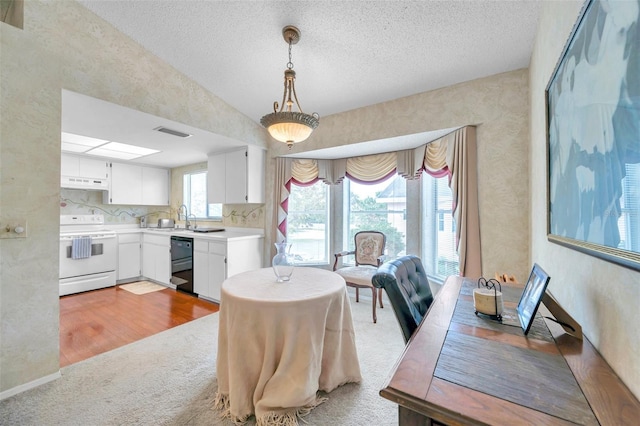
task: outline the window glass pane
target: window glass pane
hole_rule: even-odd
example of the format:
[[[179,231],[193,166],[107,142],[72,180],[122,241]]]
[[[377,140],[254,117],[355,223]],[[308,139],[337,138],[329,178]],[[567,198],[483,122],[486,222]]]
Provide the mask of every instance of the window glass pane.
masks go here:
[[[222,217],[222,209],[223,205],[222,203],[218,203],[216,204],[209,204],[208,207],[208,214],[209,218],[220,219],[221,221]]]
[[[190,205],[188,205],[190,215],[193,215],[197,218],[207,218],[207,187],[206,183],[207,179],[207,173],[203,172],[197,173],[191,174],[190,197]]]
[[[329,232],[329,185],[319,181],[310,186],[300,186],[293,184],[289,195],[287,223],[287,241],[292,244],[291,253],[295,255],[297,263],[314,264],[328,264]]]
[[[451,191],[448,185],[448,177],[435,178],[423,172],[421,179],[422,195],[421,219],[422,223],[422,245],[423,261],[427,274],[443,281],[450,275],[459,275],[459,260],[456,248],[456,226],[452,214],[452,204],[453,200]]]
[[[183,202],[187,207],[190,219],[206,219],[208,218],[221,219],[222,215],[222,204],[207,204],[207,171],[198,171],[190,173],[183,174]]]
[[[354,235],[360,231],[371,230],[380,231],[386,235],[386,251],[387,261],[406,254],[406,180],[396,174],[381,183],[373,184],[362,184],[346,178],[344,182],[345,188],[345,214],[344,245],[350,250],[354,250]],[[353,262],[353,256],[345,257],[345,263]]]

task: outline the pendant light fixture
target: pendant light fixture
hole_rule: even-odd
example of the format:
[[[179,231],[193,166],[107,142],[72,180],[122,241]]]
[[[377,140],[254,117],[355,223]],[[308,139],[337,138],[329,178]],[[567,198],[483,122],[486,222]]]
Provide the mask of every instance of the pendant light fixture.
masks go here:
[[[317,127],[319,123],[319,116],[316,112],[310,115],[303,112],[299,104],[295,88],[295,73],[291,57],[292,45],[297,44],[300,39],[300,30],[294,26],[285,26],[282,31],[283,38],[289,44],[289,61],[287,64],[287,68],[284,72],[284,90],[282,103],[274,102],[274,112],[266,115],[261,118],[260,122],[268,131],[273,138],[288,145],[289,149],[296,143],[306,140]],[[294,103],[299,111],[293,111]]]

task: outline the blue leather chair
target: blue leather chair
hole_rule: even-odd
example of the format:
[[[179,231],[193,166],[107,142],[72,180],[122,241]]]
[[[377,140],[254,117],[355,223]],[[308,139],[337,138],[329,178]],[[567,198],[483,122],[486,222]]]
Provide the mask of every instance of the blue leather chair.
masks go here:
[[[405,342],[409,340],[427,312],[433,301],[433,295],[423,266],[420,259],[412,254],[385,263],[379,267],[371,280],[374,286],[385,290],[389,298],[403,333]]]

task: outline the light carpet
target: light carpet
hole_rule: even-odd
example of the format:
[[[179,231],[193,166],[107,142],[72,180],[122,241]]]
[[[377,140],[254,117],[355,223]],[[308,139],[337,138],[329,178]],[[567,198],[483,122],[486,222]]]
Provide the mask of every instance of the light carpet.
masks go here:
[[[137,295],[141,295],[153,292],[163,290],[169,287],[164,286],[148,281],[139,281],[128,284],[119,285],[118,288],[128,291]]]
[[[212,408],[217,386],[215,368],[216,364],[218,313],[209,315],[136,342],[61,369],[62,378],[0,401],[0,425],[187,425],[194,426],[215,425],[232,426],[232,422],[220,418],[219,413]],[[398,424],[397,405],[379,396],[379,392],[394,364],[404,349],[402,334],[389,302],[384,309],[378,309],[378,323],[373,325],[370,300],[363,299],[358,303],[350,296],[358,351],[363,379],[361,383],[343,385],[327,395],[329,400],[314,409],[299,425],[320,426],[359,426],[364,425],[389,426]],[[247,425],[255,425],[255,419],[251,418]]]

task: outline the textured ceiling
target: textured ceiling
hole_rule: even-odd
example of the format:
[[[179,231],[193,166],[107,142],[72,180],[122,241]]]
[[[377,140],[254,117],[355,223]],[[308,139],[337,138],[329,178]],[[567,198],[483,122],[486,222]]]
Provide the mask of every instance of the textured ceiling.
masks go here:
[[[297,75],[296,87],[303,110],[324,116],[494,74],[528,67],[540,6],[538,1],[174,1],[110,1],[82,0],[82,4],[180,71],[256,121],[271,110],[273,102],[281,99],[283,74],[288,59],[287,46],[281,35],[282,28],[289,24],[297,26],[302,34],[300,42],[293,46],[293,61]]]
[[[284,25],[295,25],[302,31],[301,41],[292,50],[298,98],[305,113],[316,112],[324,116],[495,74],[528,67],[541,3],[529,0],[407,1],[160,1],[80,0],[82,4],[153,53],[255,121],[272,110],[273,103],[282,99],[283,73],[288,60],[287,45],[280,34]]]

